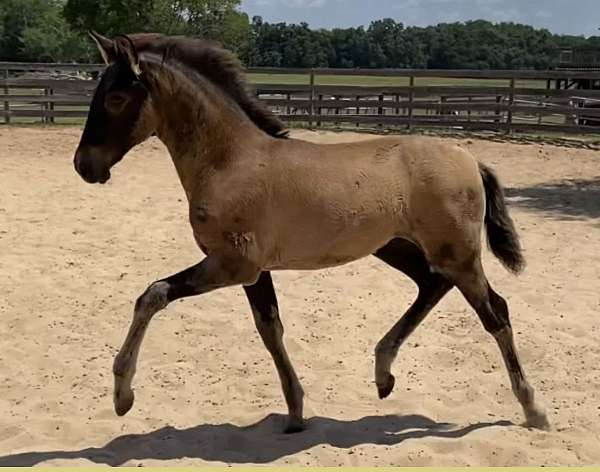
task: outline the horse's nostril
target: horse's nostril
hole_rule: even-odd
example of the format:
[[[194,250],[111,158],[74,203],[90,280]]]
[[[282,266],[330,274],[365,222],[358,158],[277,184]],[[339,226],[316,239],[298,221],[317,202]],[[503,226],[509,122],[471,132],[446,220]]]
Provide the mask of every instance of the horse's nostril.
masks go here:
[[[82,159],[75,159],[75,168],[77,172],[85,181],[89,182],[93,180],[94,174],[92,167],[89,163]]]
[[[82,155],[80,149],[77,149],[74,159],[73,164],[74,162],[74,167],[77,173],[81,175],[82,173],[82,165],[81,167],[82,159]]]
[[[83,177],[89,174],[89,166],[85,165],[86,164],[82,161],[78,161],[77,168],[77,172]]]

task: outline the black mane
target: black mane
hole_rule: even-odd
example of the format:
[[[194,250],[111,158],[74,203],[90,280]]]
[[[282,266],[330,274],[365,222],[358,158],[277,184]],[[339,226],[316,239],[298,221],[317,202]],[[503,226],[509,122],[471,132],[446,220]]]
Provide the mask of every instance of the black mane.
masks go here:
[[[248,90],[242,65],[235,55],[214,42],[183,37],[155,37],[154,41],[148,42],[144,50],[162,55],[164,61],[174,59],[200,73],[232,98],[255,124],[266,133],[277,138],[288,138],[288,132],[281,121],[262,105]]]

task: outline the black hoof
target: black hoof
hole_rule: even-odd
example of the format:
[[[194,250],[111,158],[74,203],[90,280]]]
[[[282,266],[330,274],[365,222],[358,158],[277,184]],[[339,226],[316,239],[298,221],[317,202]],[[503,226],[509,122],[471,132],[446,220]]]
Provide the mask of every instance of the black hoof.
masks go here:
[[[395,377],[391,374],[389,374],[386,385],[377,387],[379,396],[380,399],[384,399],[388,397],[392,392],[394,388],[395,382]]]
[[[289,420],[284,430],[284,434],[294,434],[302,432],[305,428],[305,424],[304,421],[296,419],[293,419]]]
[[[114,406],[116,414],[121,417],[127,414],[131,409],[133,405],[134,401],[134,395],[133,391],[129,391],[128,393],[124,394],[120,393],[116,393],[114,399]]]

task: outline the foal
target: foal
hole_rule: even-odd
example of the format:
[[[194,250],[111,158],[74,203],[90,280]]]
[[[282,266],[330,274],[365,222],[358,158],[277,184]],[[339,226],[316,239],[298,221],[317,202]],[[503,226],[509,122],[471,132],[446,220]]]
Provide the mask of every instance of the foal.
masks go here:
[[[114,363],[115,386],[114,401],[117,415],[125,415],[133,405],[132,381],[142,339],[152,317],[175,299],[203,294],[226,286],[243,285],[259,332],[277,367],[289,412],[287,433],[303,429],[303,391],[283,344],[283,332],[270,270],[312,270],[341,265],[372,254],[410,277],[420,288],[415,303],[378,343],[375,352],[375,377],[380,399],[390,395],[396,381],[389,370],[403,342],[449,290],[456,286],[478,314],[485,328],[495,338],[503,356],[515,394],[524,411],[528,426],[548,428],[545,412],[534,402],[534,392],[526,379],[515,348],[506,301],[489,286],[481,262],[481,233],[485,224],[490,248],[509,270],[518,273],[524,265],[518,238],[504,201],[503,192],[493,172],[462,149],[417,137],[381,138],[353,144],[319,145],[287,138],[280,121],[265,111],[246,91],[240,67],[229,52],[204,41],[148,35],[120,36],[113,40],[92,33],[108,66],[97,88],[74,162],[77,172],[89,183],[105,183],[110,177],[110,169],[133,147],[155,134],[167,147],[189,201],[189,218],[197,244],[207,257],[197,265],[152,284],[137,300],[129,333]]]

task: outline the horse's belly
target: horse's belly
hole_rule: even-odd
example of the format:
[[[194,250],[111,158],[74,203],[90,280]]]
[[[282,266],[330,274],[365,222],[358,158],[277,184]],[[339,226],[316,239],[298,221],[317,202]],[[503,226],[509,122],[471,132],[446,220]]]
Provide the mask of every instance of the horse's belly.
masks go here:
[[[370,255],[384,246],[392,239],[397,236],[398,230],[390,225],[373,225],[361,231],[360,228],[346,228],[341,231],[328,231],[328,228],[317,228],[313,231],[299,228],[295,234],[278,241],[273,252],[268,258],[266,270],[315,270],[343,265]]]

